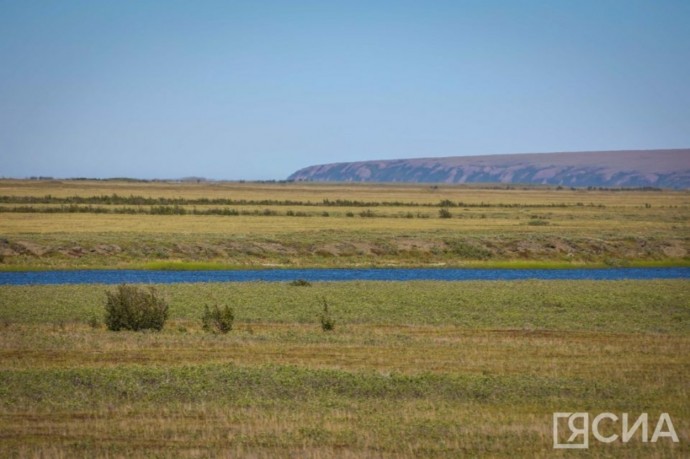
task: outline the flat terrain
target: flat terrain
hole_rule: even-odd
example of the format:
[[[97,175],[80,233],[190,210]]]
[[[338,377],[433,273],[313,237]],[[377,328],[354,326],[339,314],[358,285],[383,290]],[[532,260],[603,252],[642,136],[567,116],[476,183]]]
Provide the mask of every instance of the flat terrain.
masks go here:
[[[22,181],[0,180],[0,269],[21,269],[143,267],[249,267],[272,266],[468,266],[687,265],[690,243],[690,191],[647,191],[406,185],[359,185],[292,183],[187,183],[112,181]]]
[[[190,284],[158,286],[171,303],[171,318],[161,333],[107,332],[100,323],[107,286],[72,286],[2,287],[0,294],[0,450],[1,456],[100,457],[239,457],[573,457],[552,449],[551,416],[554,411],[626,412],[635,417],[646,411],[655,421],[661,412],[669,412],[681,443],[660,439],[656,444],[642,442],[638,433],[629,443],[593,444],[586,457],[688,457],[690,451],[690,285],[687,281],[573,281],[354,283],[321,283],[302,288],[283,284]],[[202,332],[200,317],[204,304],[232,304],[236,314],[234,329],[226,336]],[[334,332],[322,332],[317,319],[322,298],[328,300],[337,324]]]
[[[668,411],[681,442],[644,443],[639,433],[628,443],[592,444],[585,457],[690,457],[690,281],[529,281],[505,282],[348,282],[293,286],[288,283],[186,284],[157,286],[170,305],[170,318],[161,332],[109,332],[103,326],[105,292],[114,288],[98,285],[0,287],[0,457],[293,457],[316,458],[374,457],[571,457],[578,452],[552,450],[552,412],[650,414],[650,434],[660,413]],[[145,268],[188,269],[331,266],[477,266],[484,267],[667,266],[690,265],[690,193],[678,191],[395,185],[352,185],[297,183],[188,183],[113,181],[0,181],[0,269]],[[205,305],[231,305],[236,317],[233,330],[225,336],[204,332],[200,320]],[[326,300],[335,320],[335,331],[323,332],[317,319]],[[607,424],[604,434],[615,433]]]

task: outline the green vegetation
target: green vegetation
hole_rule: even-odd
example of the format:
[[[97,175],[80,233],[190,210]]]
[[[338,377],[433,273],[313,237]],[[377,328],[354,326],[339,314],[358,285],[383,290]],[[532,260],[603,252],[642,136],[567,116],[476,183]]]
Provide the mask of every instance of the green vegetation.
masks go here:
[[[130,330],[134,331],[145,330],[153,330],[160,331],[163,327],[168,316],[168,306],[165,300],[159,296],[158,292],[152,287],[147,290],[134,286],[122,284],[118,286],[116,292],[106,291],[105,322],[108,329],[112,331]]]
[[[0,289],[0,454],[7,456],[157,456],[446,457],[471,456],[552,457],[551,412],[564,411],[651,413],[669,412],[682,442],[592,444],[589,455],[624,457],[682,457],[690,454],[690,405],[688,401],[690,358],[690,284],[687,280],[634,281],[408,282],[315,283],[309,288],[293,288],[289,283],[197,284],[159,285],[155,288],[170,301],[170,319],[160,333],[110,332],[90,325],[90,320],[102,307],[103,285],[7,287]],[[199,319],[204,304],[233,298],[233,333],[206,334]],[[337,306],[338,324],[330,333],[323,333],[316,312],[322,298]]]
[[[335,320],[332,315],[327,301],[325,298],[322,298],[323,309],[319,317],[322,330],[326,332],[335,330]]]
[[[218,262],[204,262],[182,261],[153,261],[138,265],[134,265],[133,268],[147,270],[178,271],[201,271],[228,270],[241,269],[241,266],[225,264]]]
[[[233,309],[226,305],[222,307],[215,305],[210,309],[207,304],[204,308],[204,312],[202,316],[202,326],[203,330],[218,333],[225,334],[232,330],[234,319],[234,313]]]
[[[342,325],[349,324],[451,326],[467,329],[535,329],[573,331],[606,331],[620,333],[690,333],[690,319],[687,315],[690,296],[687,280],[628,281],[530,281],[487,281],[449,282],[423,281],[401,282],[354,282],[314,283],[310,288],[295,288],[286,283],[217,283],[156,285],[156,291],[169,302],[169,320],[197,323],[205,304],[224,304],[231,298],[236,321],[243,323],[315,324],[322,305],[321,298],[337,306],[338,319]],[[39,324],[85,322],[93,315],[102,313],[104,285],[64,285],[60,286],[3,286],[0,290],[1,319]]]

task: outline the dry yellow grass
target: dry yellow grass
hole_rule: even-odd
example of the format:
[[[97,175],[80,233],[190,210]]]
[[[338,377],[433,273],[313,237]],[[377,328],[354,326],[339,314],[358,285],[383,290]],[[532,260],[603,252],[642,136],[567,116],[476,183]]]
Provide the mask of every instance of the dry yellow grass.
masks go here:
[[[450,456],[557,457],[560,452],[552,450],[551,412],[567,410],[646,412],[670,411],[681,442],[593,444],[589,453],[595,456],[637,457],[642,456],[684,457],[690,437],[687,400],[681,400],[687,388],[689,337],[665,335],[469,330],[447,327],[366,325],[341,327],[334,335],[324,336],[314,327],[295,324],[251,324],[251,334],[243,323],[229,336],[204,336],[192,323],[176,322],[162,334],[110,333],[80,324],[52,325],[10,325],[0,337],[1,376],[11,374],[33,389],[19,389],[12,378],[4,390],[9,397],[0,416],[0,452],[30,456],[72,457],[76,455],[146,457],[153,455],[185,457],[446,457]],[[455,384],[469,395],[434,392],[433,384]],[[292,385],[313,384],[312,377],[322,382],[308,396]],[[223,378],[246,373],[248,389]],[[50,390],[33,378],[52,379]],[[187,383],[194,385],[194,395],[186,392]],[[204,395],[204,389],[221,396]]]
[[[319,338],[320,330],[317,324],[239,323],[229,336],[211,336],[203,332],[196,321],[176,320],[167,324],[165,334],[110,333],[92,329],[84,323],[66,323],[62,325],[10,325],[0,337],[0,361],[5,369],[103,368],[137,364],[152,365],[234,364],[245,366],[274,364],[351,371],[378,371],[412,375],[421,373],[530,374],[552,377],[614,379],[619,382],[633,384],[643,377],[652,388],[655,374],[682,379],[690,362],[688,355],[680,350],[690,348],[690,337],[646,334],[555,331],[541,330],[474,330],[453,326],[341,325],[334,335]]]
[[[572,234],[597,234],[614,231],[636,234],[673,234],[683,237],[690,234],[688,223],[689,209],[638,208],[627,211],[611,207],[599,208],[581,207],[531,209],[513,208],[456,208],[449,210],[454,218],[444,219],[438,218],[438,208],[415,208],[393,207],[372,208],[375,218],[363,218],[359,215],[363,208],[310,206],[301,209],[297,206],[241,206],[242,211],[261,211],[268,209],[279,214],[274,216],[251,215],[229,216],[203,215],[166,215],[67,213],[5,213],[0,215],[0,231],[5,234],[39,233],[128,232],[162,233],[273,234],[292,232],[326,230],[412,232],[437,230],[470,233],[477,233],[497,231],[512,233],[550,232]],[[308,213],[309,217],[289,217],[284,215],[287,210],[296,210]],[[528,226],[536,217],[549,223],[544,226]],[[412,213],[414,218],[405,218],[406,212]],[[321,212],[329,212],[328,217],[321,216]],[[349,212],[354,213],[352,217],[345,216]],[[194,206],[202,211],[204,206]],[[420,213],[427,218],[417,218]]]
[[[639,207],[647,203],[656,206],[690,206],[690,191],[667,191],[659,192],[578,190],[531,187],[527,189],[517,186],[512,189],[494,189],[494,185],[442,185],[434,186],[426,184],[340,184],[318,183],[244,183],[224,182],[214,183],[162,182],[95,181],[50,181],[0,180],[0,195],[17,196],[38,196],[51,195],[59,197],[113,195],[195,199],[202,198],[212,199],[217,198],[255,200],[268,200],[272,199],[319,202],[324,199],[337,200],[353,200],[371,202],[408,202],[436,204],[442,200],[460,201],[471,204],[525,204],[542,205],[561,204],[574,205],[578,203],[612,206]]]
[[[140,266],[145,263],[164,261],[203,262],[244,266],[281,265],[288,266],[327,266],[464,264],[480,260],[494,262],[539,260],[543,262],[617,264],[648,261],[675,264],[686,264],[690,247],[690,193],[683,191],[599,191],[533,188],[527,189],[494,189],[490,187],[295,183],[150,183],[103,181],[29,181],[1,180],[0,196],[74,196],[89,197],[109,195],[197,199],[228,199],[238,204],[182,204],[186,212],[233,209],[243,215],[160,215],[111,213],[123,208],[152,213],[151,205],[99,204],[92,205],[110,213],[0,212],[1,256],[5,269],[27,268]],[[455,204],[449,208],[450,218],[440,218],[440,204],[443,199]],[[36,211],[59,208],[58,203],[28,204]],[[324,199],[349,201],[348,206],[323,205]],[[3,210],[18,206],[11,202],[0,205]],[[277,205],[286,201],[311,204]],[[376,205],[372,203],[397,203],[393,205]],[[370,210],[374,216],[360,216]],[[372,205],[352,205],[352,201]]]

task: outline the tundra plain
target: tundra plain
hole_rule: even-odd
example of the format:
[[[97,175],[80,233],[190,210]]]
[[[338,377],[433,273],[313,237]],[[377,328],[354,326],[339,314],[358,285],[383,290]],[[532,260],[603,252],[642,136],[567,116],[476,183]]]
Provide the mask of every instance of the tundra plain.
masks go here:
[[[156,267],[186,268],[214,267],[399,266],[572,266],[688,265],[690,246],[690,191],[597,190],[538,187],[342,184],[294,183],[192,183],[109,181],[22,181],[0,180],[0,269],[42,269]]]
[[[107,285],[0,286],[0,456],[16,457],[688,457],[690,449],[690,280],[626,281],[328,282],[297,286],[284,283],[179,284],[155,286],[170,303],[170,318],[161,332],[109,332],[102,324]],[[688,192],[384,185],[153,183],[98,181],[1,181],[2,269],[150,267],[171,268],[334,266],[573,266],[684,265],[688,260],[690,202]],[[552,412],[648,413],[653,420],[668,411],[680,441],[643,442],[639,431],[630,442],[592,443],[587,451],[553,450]],[[234,329],[226,335],[203,332],[200,319],[205,305],[230,305],[235,311]],[[323,299],[328,301],[336,323],[333,332],[322,332],[318,318]],[[603,434],[614,433],[616,426],[607,424]]]

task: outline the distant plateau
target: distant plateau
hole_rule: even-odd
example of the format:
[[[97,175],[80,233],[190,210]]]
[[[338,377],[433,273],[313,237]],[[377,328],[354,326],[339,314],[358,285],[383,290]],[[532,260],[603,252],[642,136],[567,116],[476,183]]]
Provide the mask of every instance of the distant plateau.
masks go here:
[[[520,154],[384,160],[335,163],[309,166],[295,172],[287,179],[297,181],[342,182],[392,182],[469,184],[478,183],[526,184],[583,187],[627,188],[632,187],[650,187],[680,189],[690,189],[690,149],[600,151]]]

